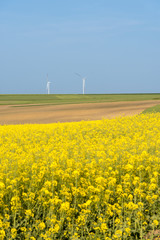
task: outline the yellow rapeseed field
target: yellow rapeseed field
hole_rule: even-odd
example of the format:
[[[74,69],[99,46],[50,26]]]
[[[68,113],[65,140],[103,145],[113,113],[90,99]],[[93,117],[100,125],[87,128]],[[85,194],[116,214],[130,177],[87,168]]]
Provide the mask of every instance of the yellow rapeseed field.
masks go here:
[[[118,239],[154,239],[153,234],[160,229],[160,113],[123,118],[125,117],[110,120],[94,121],[74,123],[62,123],[42,125],[28,125],[0,126],[0,239],[28,239],[32,240],[39,239],[85,239],[107,240]]]

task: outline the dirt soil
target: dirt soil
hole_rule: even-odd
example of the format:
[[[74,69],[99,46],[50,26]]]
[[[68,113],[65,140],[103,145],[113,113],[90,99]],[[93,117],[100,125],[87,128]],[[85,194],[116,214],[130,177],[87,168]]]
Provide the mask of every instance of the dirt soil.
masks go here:
[[[130,116],[141,113],[144,110],[155,105],[160,104],[160,100],[148,100],[144,101],[117,102],[97,103],[90,103],[78,104],[56,105],[46,105],[42,106],[26,105],[28,106],[19,105],[15,106],[11,105],[0,105],[0,125],[16,124],[37,123],[43,123],[66,122],[71,122],[85,120],[99,120],[103,118],[107,118],[109,119],[114,118],[120,116]]]

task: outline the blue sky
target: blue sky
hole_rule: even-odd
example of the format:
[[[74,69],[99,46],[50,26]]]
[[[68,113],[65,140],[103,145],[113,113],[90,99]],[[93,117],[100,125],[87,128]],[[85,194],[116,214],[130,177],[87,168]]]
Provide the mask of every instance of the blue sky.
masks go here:
[[[0,0],[0,94],[14,94],[19,93],[34,94],[41,94],[46,93],[46,78],[47,72],[51,83],[51,93],[73,94],[82,93],[82,80],[74,73],[76,72],[87,77],[86,82],[86,93],[149,93],[160,92],[160,0],[154,0],[80,0],[29,0],[25,1],[19,0]]]

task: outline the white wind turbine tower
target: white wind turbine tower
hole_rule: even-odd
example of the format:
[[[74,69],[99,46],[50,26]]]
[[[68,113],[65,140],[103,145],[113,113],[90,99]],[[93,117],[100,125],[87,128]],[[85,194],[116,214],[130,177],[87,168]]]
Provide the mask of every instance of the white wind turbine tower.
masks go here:
[[[48,73],[47,76],[47,86],[46,84],[47,93],[50,94],[50,83],[52,83],[48,81]]]
[[[79,73],[74,73],[82,79],[83,91],[83,96],[85,93],[85,85],[86,77],[82,77]]]

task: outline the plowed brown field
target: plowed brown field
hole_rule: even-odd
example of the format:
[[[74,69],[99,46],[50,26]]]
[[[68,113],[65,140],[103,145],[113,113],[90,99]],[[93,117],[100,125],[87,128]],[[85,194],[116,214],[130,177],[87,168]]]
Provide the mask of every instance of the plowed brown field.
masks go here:
[[[140,113],[147,108],[155,105],[160,104],[160,100],[148,100],[144,101],[118,102],[96,103],[73,104],[63,105],[45,105],[41,106],[27,105],[28,106],[19,105],[15,106],[11,105],[0,105],[0,125],[7,124],[5,125],[12,124],[38,123],[40,123],[68,122],[86,120],[98,120],[104,118],[114,118],[120,116],[131,116]]]

